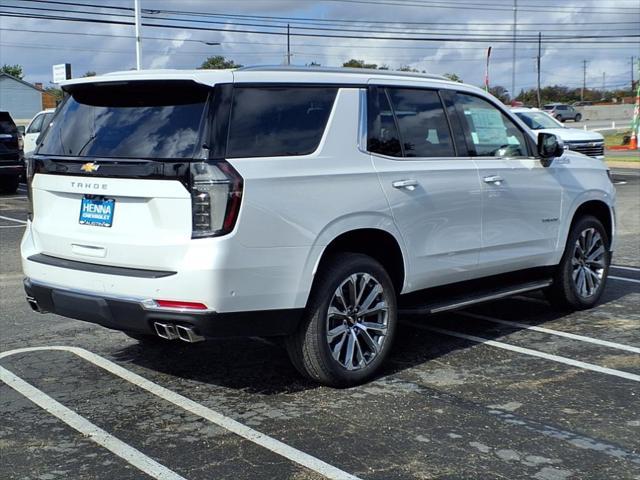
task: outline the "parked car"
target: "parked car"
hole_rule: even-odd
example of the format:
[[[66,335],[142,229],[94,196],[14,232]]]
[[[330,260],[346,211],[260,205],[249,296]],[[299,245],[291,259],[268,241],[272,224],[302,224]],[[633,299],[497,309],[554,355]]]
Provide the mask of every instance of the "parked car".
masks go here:
[[[565,122],[567,120],[572,120],[578,123],[582,118],[582,114],[580,113],[572,106],[567,105],[559,103],[553,103],[544,105],[544,110],[552,116],[561,122]]]
[[[19,185],[20,178],[24,175],[25,171],[23,152],[23,139],[9,113],[5,111],[0,111],[0,191],[7,193],[15,193]]]
[[[47,109],[36,114],[27,127],[24,138],[24,153],[27,158],[35,151],[36,141],[41,133],[49,124],[56,109]]]
[[[570,149],[604,161],[604,138],[600,133],[596,132],[573,128],[569,128],[545,112],[537,109],[516,108],[512,108],[512,112],[520,118],[528,127],[537,132],[544,132],[553,134],[562,139],[566,147]]]
[[[565,308],[582,309],[594,306],[604,290],[613,247],[615,191],[603,162],[565,150],[561,140],[549,132],[536,135],[517,117],[483,90],[436,76],[371,70],[259,67],[234,70],[158,71],[125,72],[67,81],[61,85],[68,94],[30,162],[29,183],[33,193],[32,211],[21,246],[27,300],[33,309],[91,322],[121,331],[141,341],[198,341],[225,336],[282,336],[294,366],[305,376],[331,386],[353,385],[372,377],[388,355],[402,315],[426,315],[542,288],[551,301]]]
[[[589,101],[576,101],[578,102],[573,102],[572,105],[573,107],[592,106],[593,104],[593,102]]]

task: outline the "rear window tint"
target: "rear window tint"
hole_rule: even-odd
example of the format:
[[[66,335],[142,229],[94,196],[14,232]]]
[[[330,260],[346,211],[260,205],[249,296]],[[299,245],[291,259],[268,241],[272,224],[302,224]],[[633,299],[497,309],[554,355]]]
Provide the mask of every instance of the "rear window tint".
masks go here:
[[[337,88],[327,87],[247,87],[235,87],[233,101],[227,152],[227,158],[283,156],[309,155],[316,150],[324,132],[337,92]]]
[[[40,154],[61,156],[156,159],[192,159],[199,143],[201,124],[210,89],[192,82],[176,81],[156,81],[78,86],[71,91],[71,96],[65,102],[45,135],[38,152]]]
[[[12,134],[12,135],[17,133],[17,128],[10,116],[7,112],[0,112],[0,134]]]

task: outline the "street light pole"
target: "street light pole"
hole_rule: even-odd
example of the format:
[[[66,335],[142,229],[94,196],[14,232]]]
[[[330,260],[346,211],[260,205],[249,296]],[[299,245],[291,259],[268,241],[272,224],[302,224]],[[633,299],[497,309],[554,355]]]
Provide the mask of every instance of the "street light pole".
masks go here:
[[[537,107],[541,109],[541,46],[542,42],[541,38],[542,38],[541,32],[539,32],[538,41],[538,45],[537,68]]]
[[[140,13],[140,9],[139,0],[134,0],[135,31],[136,53],[136,69],[139,70],[141,69],[141,49],[140,26],[141,20]]]
[[[514,0],[513,13],[513,42],[512,65],[512,84],[511,86],[512,98],[515,99],[516,93],[516,52],[517,30],[517,16],[518,0]]]

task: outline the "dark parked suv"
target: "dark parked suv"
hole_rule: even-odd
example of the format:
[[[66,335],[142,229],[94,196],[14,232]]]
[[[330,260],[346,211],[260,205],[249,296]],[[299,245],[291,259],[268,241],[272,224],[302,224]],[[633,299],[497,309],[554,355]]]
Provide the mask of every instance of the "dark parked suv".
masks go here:
[[[17,189],[20,177],[24,175],[25,171],[25,167],[23,155],[23,140],[13,120],[8,112],[0,111],[0,190],[7,193],[14,193]]]

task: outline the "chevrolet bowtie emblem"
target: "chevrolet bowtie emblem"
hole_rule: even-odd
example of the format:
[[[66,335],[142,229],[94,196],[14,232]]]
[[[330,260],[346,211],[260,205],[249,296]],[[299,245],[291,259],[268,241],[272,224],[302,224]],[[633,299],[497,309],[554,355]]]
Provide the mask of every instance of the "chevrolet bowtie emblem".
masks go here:
[[[86,163],[81,166],[81,170],[84,172],[89,173],[97,171],[99,169],[99,165],[96,164],[92,162],[88,163]]]

